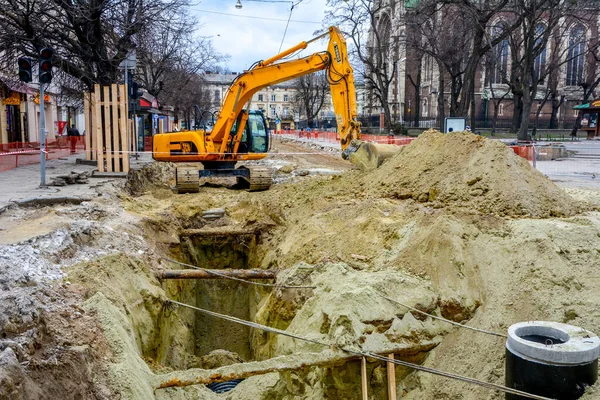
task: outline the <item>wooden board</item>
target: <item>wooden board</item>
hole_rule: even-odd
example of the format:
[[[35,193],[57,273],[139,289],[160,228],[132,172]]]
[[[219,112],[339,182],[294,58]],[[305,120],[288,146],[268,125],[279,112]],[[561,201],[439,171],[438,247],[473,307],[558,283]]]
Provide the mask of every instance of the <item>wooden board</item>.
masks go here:
[[[130,166],[130,158],[128,138],[129,137],[128,132],[129,123],[128,114],[127,88],[126,85],[119,85],[119,112],[120,118],[119,120],[121,144],[122,168],[122,172],[129,172]]]
[[[105,146],[106,166],[106,172],[113,172],[112,142],[110,114],[110,87],[106,85],[103,89],[104,100],[103,101],[103,107],[104,111],[103,118],[103,134],[105,142]]]
[[[98,172],[105,172],[104,163],[104,153],[103,155],[104,148],[103,137],[102,122],[101,99],[101,92],[100,85],[96,84],[94,87],[94,110],[95,118],[93,118],[93,130],[95,133],[95,143],[98,165]]]
[[[84,103],[84,128],[85,134],[84,138],[85,146],[85,160],[93,160],[91,142],[92,132],[91,125],[90,108],[91,104],[90,100],[91,94],[87,92],[83,95]]]
[[[387,366],[388,388],[388,400],[397,400],[396,384],[395,369],[395,364],[392,362],[387,362]],[[394,360],[394,354],[392,353],[388,355],[388,359]]]
[[[118,114],[119,102],[117,85],[112,83],[111,88],[111,99],[110,106],[112,113],[112,132],[113,154],[113,164],[114,162],[113,171],[116,172],[122,172],[122,168],[121,163],[122,158],[119,129],[120,129]]]
[[[368,400],[368,392],[367,379],[366,358],[362,356],[361,363],[361,378],[362,396],[362,400]]]

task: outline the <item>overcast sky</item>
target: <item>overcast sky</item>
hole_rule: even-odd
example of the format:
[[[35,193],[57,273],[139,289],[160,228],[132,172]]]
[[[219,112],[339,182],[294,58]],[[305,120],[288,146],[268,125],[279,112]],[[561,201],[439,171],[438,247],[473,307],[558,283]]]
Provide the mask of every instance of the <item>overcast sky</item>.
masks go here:
[[[212,36],[213,44],[216,50],[229,55],[229,59],[224,66],[233,72],[240,72],[248,68],[256,61],[268,58],[278,53],[282,41],[288,18],[290,14],[291,2],[283,2],[271,3],[263,1],[240,0],[244,8],[238,9],[234,8],[237,0],[202,0],[198,5],[192,7],[193,12],[198,16],[202,25],[199,32],[202,36]],[[310,39],[315,31],[321,28],[321,24],[324,16],[326,0],[303,0],[300,4],[294,7],[288,29],[283,44],[282,51],[304,40]],[[326,45],[318,41],[305,51],[304,55],[323,50]]]

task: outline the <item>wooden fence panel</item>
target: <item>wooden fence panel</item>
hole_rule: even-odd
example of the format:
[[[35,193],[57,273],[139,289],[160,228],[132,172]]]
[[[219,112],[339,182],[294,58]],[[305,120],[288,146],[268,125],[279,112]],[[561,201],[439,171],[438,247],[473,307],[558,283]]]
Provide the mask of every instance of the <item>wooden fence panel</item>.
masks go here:
[[[113,172],[113,166],[112,161],[113,157],[112,146],[111,124],[110,103],[111,105],[110,96],[110,86],[104,86],[103,89],[103,126],[103,131],[105,147],[106,167],[106,172]]]
[[[95,135],[95,139],[94,141],[96,149],[97,158],[98,166],[98,171],[103,172],[105,171],[104,160],[103,126],[102,122],[103,120],[101,105],[101,89],[99,84],[94,85],[94,117],[92,120],[93,127],[93,131]]]
[[[122,172],[128,172],[130,167],[129,160],[130,162],[130,156],[128,138],[128,129],[129,121],[128,116],[127,85],[119,85],[119,114],[122,118],[119,118],[120,142],[121,155],[122,163]]]
[[[94,85],[94,92],[84,95],[84,110],[87,128],[89,125],[90,138],[85,141],[90,140],[89,151],[91,159],[97,158],[99,172],[128,172],[130,167],[129,158],[129,150],[130,142],[127,135],[130,124],[128,118],[127,93],[125,85],[113,84],[109,86]]]
[[[83,99],[84,101],[84,127],[85,135],[84,139],[85,143],[85,156],[86,160],[96,160],[96,155],[94,150],[93,143],[91,139],[93,135],[92,134],[91,115],[92,111],[91,110],[93,102],[91,98],[91,93],[84,93]]]

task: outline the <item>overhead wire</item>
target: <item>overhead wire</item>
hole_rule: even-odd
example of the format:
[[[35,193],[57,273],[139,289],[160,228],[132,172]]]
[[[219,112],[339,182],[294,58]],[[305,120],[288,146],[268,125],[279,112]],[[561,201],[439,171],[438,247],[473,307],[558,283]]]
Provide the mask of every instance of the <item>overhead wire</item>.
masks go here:
[[[220,12],[216,11],[199,9],[195,9],[195,11],[203,12],[205,13],[221,15],[230,16],[241,18],[272,21],[283,22],[288,22],[288,20],[279,18],[274,18],[254,16],[245,15],[241,15],[229,13]],[[321,25],[321,22],[308,21],[300,20],[293,20],[289,19],[289,22],[297,23],[312,24]]]
[[[170,299],[165,301],[167,308],[170,304],[174,304],[192,309],[208,315],[235,323],[300,340],[330,348],[336,348],[342,351],[362,357],[367,357],[429,373],[447,378],[461,381],[494,390],[538,400],[552,400],[552,399],[496,384],[479,380],[440,370],[404,361],[381,356],[374,353],[356,350],[345,347],[340,347],[335,344],[305,337],[275,328],[227,315],[214,312],[183,303]]]

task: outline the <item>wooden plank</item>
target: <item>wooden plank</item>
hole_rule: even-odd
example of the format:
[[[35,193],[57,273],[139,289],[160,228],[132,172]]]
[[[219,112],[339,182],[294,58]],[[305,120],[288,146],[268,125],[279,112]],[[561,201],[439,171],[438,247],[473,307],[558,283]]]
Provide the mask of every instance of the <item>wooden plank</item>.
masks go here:
[[[362,356],[361,361],[361,378],[362,396],[362,400],[368,400],[367,379],[366,358]]]
[[[118,88],[117,84],[111,84],[111,98],[110,107],[112,111],[112,132],[113,154],[113,162],[114,166],[113,171],[116,172],[122,172],[121,162],[122,158],[119,130],[120,126],[118,122],[119,121],[118,116],[119,109],[118,108]]]
[[[123,172],[129,172],[130,166],[130,158],[128,138],[129,138],[128,131],[129,121],[128,116],[128,112],[127,89],[126,85],[120,85],[119,103],[120,115],[121,148],[122,152],[123,168]]]
[[[395,364],[392,362],[387,362],[387,367],[388,389],[388,400],[397,400],[395,370]],[[388,359],[394,360],[394,354],[392,353],[388,355]]]
[[[89,103],[90,101],[89,110],[90,118],[89,122],[87,126],[89,128],[86,133],[90,138],[90,153],[93,160],[97,160],[97,154],[96,150],[97,146],[97,143],[95,139],[95,132],[93,122],[95,114],[95,100],[92,91],[89,94]]]
[[[90,95],[88,92],[84,92],[83,98],[84,100],[84,130],[86,133],[84,137],[85,147],[85,160],[92,160],[91,136],[91,129],[89,129],[90,123],[91,123],[90,118]]]
[[[103,121],[104,131],[103,129],[106,151],[106,172],[113,172],[113,166],[112,141],[111,128],[112,126],[110,118],[110,87],[105,85],[103,89],[104,97],[103,105],[104,109],[104,117]]]
[[[190,269],[164,270],[156,273],[157,278],[162,279],[226,279],[226,277],[231,277],[241,279],[276,279],[277,275],[277,271],[273,270],[255,269],[231,269],[228,268],[224,269],[213,270],[209,269]]]
[[[94,99],[95,117],[93,120],[95,136],[96,150],[98,166],[98,172],[105,172],[104,161],[104,148],[102,128],[102,122],[101,99],[101,89],[99,84],[94,84]]]
[[[8,142],[7,119],[6,109],[2,99],[0,97],[0,111],[1,109],[0,116],[0,143],[6,144]]]

